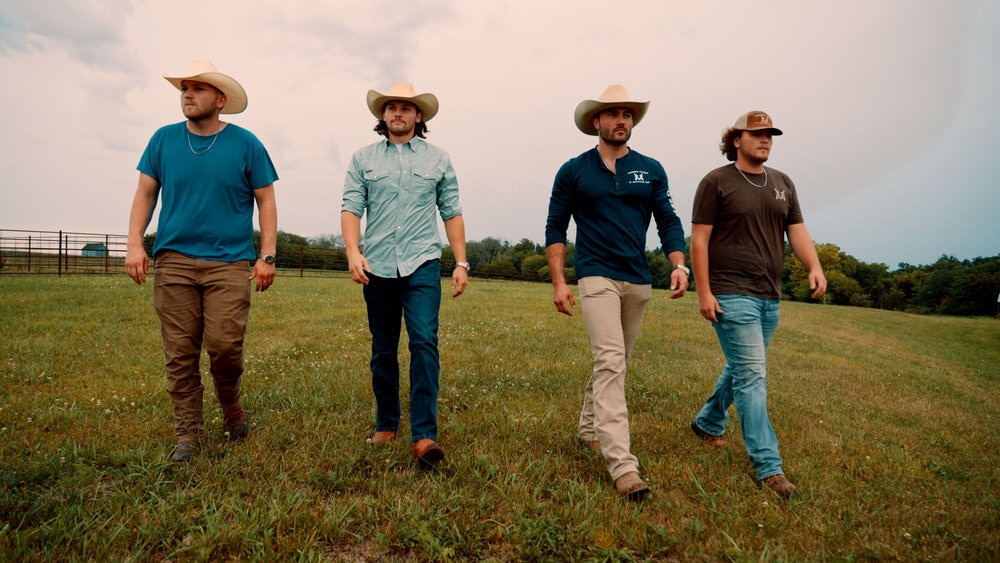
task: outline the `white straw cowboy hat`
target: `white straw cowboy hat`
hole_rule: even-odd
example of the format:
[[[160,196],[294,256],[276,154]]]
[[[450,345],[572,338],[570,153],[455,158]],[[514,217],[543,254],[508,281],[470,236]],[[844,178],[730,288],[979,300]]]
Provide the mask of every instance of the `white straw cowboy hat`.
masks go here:
[[[224,114],[235,114],[244,111],[247,106],[247,96],[243,87],[234,79],[227,75],[222,73],[208,60],[198,59],[191,61],[185,70],[184,74],[179,76],[171,76],[164,74],[165,79],[180,90],[182,81],[189,80],[203,82],[211,85],[220,90],[226,97],[226,103],[220,112]]]
[[[633,117],[633,126],[638,124],[644,116],[649,106],[649,101],[641,102],[631,100],[624,86],[617,84],[613,84],[608,86],[597,100],[585,100],[579,103],[575,111],[574,120],[576,125],[584,134],[597,136],[598,132],[593,124],[593,118],[599,113],[607,109],[623,107],[632,111]]]
[[[367,105],[373,115],[380,121],[383,117],[383,109],[385,104],[390,101],[397,100],[407,101],[414,104],[422,114],[422,121],[427,122],[435,116],[439,108],[438,100],[435,95],[430,93],[416,94],[411,83],[400,82],[393,84],[389,91],[383,94],[371,89],[367,94]]]

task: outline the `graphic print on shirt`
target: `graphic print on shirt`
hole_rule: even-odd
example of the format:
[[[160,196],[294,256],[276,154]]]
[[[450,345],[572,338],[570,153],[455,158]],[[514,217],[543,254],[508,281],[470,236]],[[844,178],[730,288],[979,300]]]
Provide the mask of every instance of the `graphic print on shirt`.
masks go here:
[[[625,173],[632,176],[632,178],[629,182],[629,184],[650,184],[650,181],[646,179],[647,171],[641,170],[634,171],[629,171]]]
[[[787,190],[784,189],[780,190],[776,188],[774,190],[775,199],[786,202],[788,201],[787,196]]]

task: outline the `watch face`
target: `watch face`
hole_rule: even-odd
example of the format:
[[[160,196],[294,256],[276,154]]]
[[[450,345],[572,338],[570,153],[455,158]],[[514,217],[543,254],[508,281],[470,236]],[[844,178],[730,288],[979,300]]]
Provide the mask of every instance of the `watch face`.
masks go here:
[[[271,255],[265,255],[264,258],[265,263],[269,264],[273,264],[275,260],[275,257]]]

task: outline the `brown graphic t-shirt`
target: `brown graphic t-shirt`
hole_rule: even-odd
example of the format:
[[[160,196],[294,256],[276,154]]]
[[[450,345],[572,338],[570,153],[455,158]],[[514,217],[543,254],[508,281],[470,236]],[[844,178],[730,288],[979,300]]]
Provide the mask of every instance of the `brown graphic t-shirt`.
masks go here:
[[[732,163],[711,171],[702,180],[695,195],[692,218],[693,223],[713,225],[708,248],[711,291],[715,295],[738,294],[764,299],[780,299],[780,289],[784,258],[784,240],[787,226],[803,222],[794,184],[788,176],[774,168],[765,167],[765,173],[744,175]]]

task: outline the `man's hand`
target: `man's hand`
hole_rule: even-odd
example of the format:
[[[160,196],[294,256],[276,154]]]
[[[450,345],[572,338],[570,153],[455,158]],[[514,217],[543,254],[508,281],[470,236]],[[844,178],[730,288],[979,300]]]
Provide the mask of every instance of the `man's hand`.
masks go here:
[[[817,299],[821,297],[825,294],[827,287],[827,281],[824,274],[821,269],[818,271],[811,271],[808,277],[811,291],[813,289],[812,298]]]
[[[369,266],[365,257],[359,252],[353,253],[349,252],[347,255],[348,259],[349,270],[352,280],[359,284],[366,285],[370,282],[365,272],[370,271]]]
[[[715,296],[710,293],[699,290],[698,292],[699,302],[699,309],[703,317],[714,323],[718,322],[717,315],[724,313],[721,308]]]
[[[564,283],[555,285],[553,301],[558,312],[570,316],[574,315],[572,311],[576,306],[575,298],[568,284]]]
[[[684,269],[677,268],[672,271],[670,278],[671,282],[670,289],[672,290],[671,299],[676,299],[684,296],[689,286],[688,274]]]
[[[457,297],[463,294],[467,286],[468,280],[468,272],[463,266],[456,266],[453,271],[451,288],[453,292],[452,297]]]
[[[256,280],[255,286],[255,290],[259,292],[265,291],[273,284],[276,272],[275,264],[269,264],[261,260],[256,260],[252,271],[249,277],[250,280]]]
[[[128,248],[125,263],[125,269],[130,278],[140,285],[145,282],[148,271],[149,263],[149,259],[145,249],[140,246],[136,248]]]

